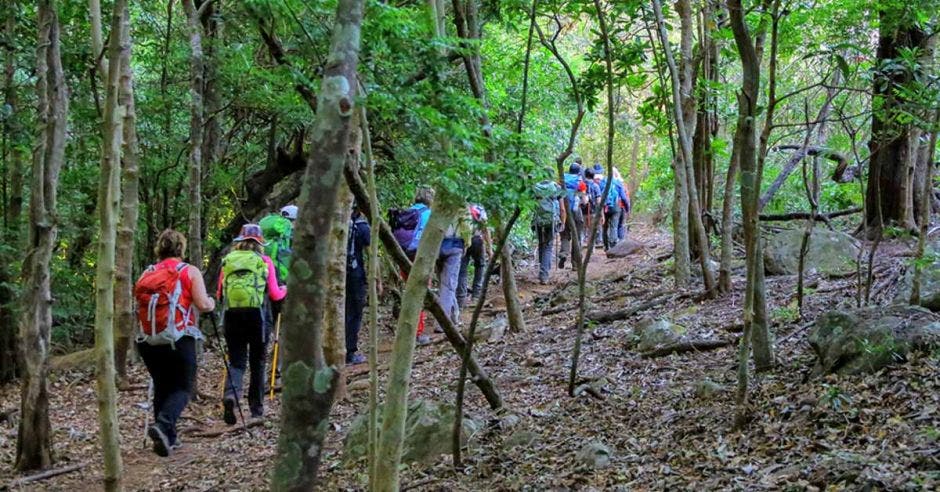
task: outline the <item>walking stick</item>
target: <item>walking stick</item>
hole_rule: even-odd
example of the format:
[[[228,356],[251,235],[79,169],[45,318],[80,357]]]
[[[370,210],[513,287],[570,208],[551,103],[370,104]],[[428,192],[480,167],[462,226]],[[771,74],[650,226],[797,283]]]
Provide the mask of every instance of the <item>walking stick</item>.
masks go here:
[[[281,313],[278,313],[275,329],[275,336],[273,346],[273,353],[271,370],[270,379],[269,400],[273,401],[274,399],[275,380],[277,372],[277,368],[279,351],[279,332],[281,321]]]
[[[137,405],[145,410],[145,418],[143,428],[143,446],[146,450],[148,443],[148,434],[147,434],[150,422],[150,414],[153,410],[154,384],[152,378],[149,378],[147,396],[147,400],[145,404],[141,404]]]
[[[224,348],[221,337],[219,334],[216,318],[214,313],[210,313],[210,317],[215,335],[219,348],[222,353],[225,366],[225,376],[229,381],[233,395],[244,430],[251,437],[253,437],[247,425],[234,383],[230,375],[229,360],[228,362],[227,352]]]

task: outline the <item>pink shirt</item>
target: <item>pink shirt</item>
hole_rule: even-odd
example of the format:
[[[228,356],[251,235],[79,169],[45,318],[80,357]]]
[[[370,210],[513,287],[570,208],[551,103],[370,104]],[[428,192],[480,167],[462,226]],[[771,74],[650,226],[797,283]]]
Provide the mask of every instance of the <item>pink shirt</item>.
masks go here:
[[[287,294],[286,286],[282,287],[277,282],[276,272],[272,260],[266,255],[262,255],[262,258],[267,265],[267,290],[269,298],[273,301],[281,301]],[[220,270],[217,286],[217,298],[221,298],[222,294],[222,288],[224,277],[224,272]]]

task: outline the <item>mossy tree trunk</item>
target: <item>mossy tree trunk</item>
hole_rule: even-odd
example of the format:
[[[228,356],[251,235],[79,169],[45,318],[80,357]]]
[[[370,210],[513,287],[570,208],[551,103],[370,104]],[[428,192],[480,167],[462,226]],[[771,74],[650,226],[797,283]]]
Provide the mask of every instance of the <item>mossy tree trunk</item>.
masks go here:
[[[355,107],[360,34],[364,8],[362,0],[340,0],[337,6],[330,51],[317,101],[317,110],[312,132],[310,157],[304,177],[294,237],[294,254],[290,269],[289,292],[282,320],[284,362],[281,425],[276,460],[272,478],[272,489],[280,491],[312,491],[317,483],[317,472],[338,378],[337,370],[327,364],[323,351],[324,317],[328,291],[326,277],[330,251],[328,240],[337,207],[338,191],[349,145]]]
[[[430,218],[421,238],[415,260],[407,279],[396,330],[396,334],[389,371],[382,425],[377,448],[375,487],[378,491],[393,492],[399,490],[399,466],[403,449],[408,396],[415,346],[418,317],[423,305],[429,279],[435,265],[446,229],[452,224],[462,209],[462,204],[458,198],[451,196],[448,192],[439,190],[434,201]]]
[[[46,468],[52,464],[51,443],[51,429],[48,414],[49,401],[46,383],[52,319],[49,265],[57,236],[56,209],[56,196],[60,171],[64,162],[68,105],[68,92],[61,62],[59,22],[54,2],[50,0],[39,0],[37,12],[38,39],[36,73],[38,138],[33,148],[28,240],[23,269],[22,305],[26,307],[19,322],[20,336],[20,355],[23,367],[20,422],[18,430],[15,468],[20,471]]]

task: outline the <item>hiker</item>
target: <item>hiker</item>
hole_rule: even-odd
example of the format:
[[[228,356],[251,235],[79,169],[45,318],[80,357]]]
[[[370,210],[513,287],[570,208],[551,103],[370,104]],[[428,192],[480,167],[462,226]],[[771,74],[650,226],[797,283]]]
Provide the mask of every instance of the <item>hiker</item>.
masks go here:
[[[439,293],[442,307],[447,316],[454,325],[459,324],[458,284],[466,247],[472,240],[473,219],[472,215],[468,207],[465,214],[461,214],[454,223],[449,226],[445,233],[442,241],[436,266],[439,280]],[[435,332],[444,332],[439,327]]]
[[[347,365],[357,365],[366,361],[365,356],[358,351],[358,340],[364,308],[366,304],[367,273],[365,267],[363,250],[370,245],[371,239],[370,225],[363,215],[358,203],[355,203],[350,220],[346,254],[346,287],[345,320],[346,360]]]
[[[199,314],[215,310],[215,301],[208,295],[202,274],[198,269],[185,263],[181,259],[186,248],[186,240],[182,233],[167,228],[158,236],[154,251],[157,262],[146,269],[135,284],[135,296],[138,306],[139,331],[136,341],[136,347],[153,381],[153,407],[154,423],[147,428],[147,435],[153,442],[153,451],[163,458],[179,446],[176,424],[191,395],[196,372],[196,340],[204,338],[198,327]]]
[[[595,163],[593,167],[590,171],[590,178],[588,182],[589,194],[591,206],[590,213],[592,221],[597,210],[603,208],[603,179],[604,181],[603,169],[599,163]],[[595,232],[595,239],[594,243],[596,247],[603,243],[603,234],[606,222],[602,211]],[[585,174],[587,180],[588,171],[586,169]]]
[[[605,228],[603,239],[605,252],[607,251],[618,243],[620,239],[620,229],[624,212],[624,204],[629,202],[624,190],[624,186],[618,170],[614,167],[612,181],[610,184],[610,190],[604,202]],[[606,187],[606,183],[602,182],[601,185]]]
[[[389,211],[389,223],[396,240],[409,258],[413,261],[422,235],[431,214],[430,206],[433,201],[434,195],[433,189],[426,187],[421,187],[416,192],[414,204],[406,209],[393,209]],[[431,343],[430,337],[424,333],[426,312],[421,311],[419,318],[416,336],[417,345],[426,345]],[[407,281],[407,274],[403,271],[400,272],[403,281]]]
[[[587,189],[586,184],[581,176],[580,158],[576,158],[574,163],[570,165],[569,172],[563,175],[567,203],[566,211],[569,215],[574,227],[569,227],[567,221],[565,227],[561,231],[561,239],[559,253],[558,269],[563,269],[568,255],[572,254],[572,267],[576,269],[575,259],[580,257],[580,248],[585,222],[582,206],[587,203]]]
[[[538,241],[539,282],[543,285],[547,283],[552,265],[552,254],[554,246],[555,231],[563,231],[566,218],[564,199],[565,193],[561,186],[551,180],[547,179],[535,185],[535,197],[537,202],[532,221],[532,226]]]
[[[228,352],[228,360],[223,400],[223,419],[228,426],[236,424],[235,407],[242,393],[243,380],[246,366],[250,365],[248,397],[249,410],[253,419],[263,417],[263,398],[265,378],[265,362],[269,332],[266,320],[270,307],[268,301],[281,301],[287,294],[286,286],[279,285],[273,260],[262,253],[265,243],[260,224],[245,224],[233,242],[233,249],[223,258],[218,283],[217,296],[223,304],[223,329]]]
[[[278,282],[283,285],[287,284],[290,260],[292,253],[293,222],[297,219],[298,207],[294,205],[287,205],[280,209],[279,213],[266,216],[257,224],[260,226],[262,235],[267,239],[267,243],[264,247],[264,254],[271,258],[275,266]]]
[[[624,239],[626,235],[626,224],[628,216],[631,210],[631,200],[628,187],[624,184],[620,173],[618,169],[614,168],[613,172],[615,183],[619,182],[622,193],[618,204],[620,211],[617,229],[617,235],[618,241]]]
[[[477,204],[469,204],[467,209],[472,227],[470,245],[466,250],[461,261],[457,287],[457,304],[459,308],[465,307],[468,295],[471,300],[478,299],[482,290],[482,283],[487,257],[492,261],[493,250],[491,240],[487,225],[488,217],[484,208]],[[467,280],[470,261],[474,263],[474,273],[472,287],[468,289]]]

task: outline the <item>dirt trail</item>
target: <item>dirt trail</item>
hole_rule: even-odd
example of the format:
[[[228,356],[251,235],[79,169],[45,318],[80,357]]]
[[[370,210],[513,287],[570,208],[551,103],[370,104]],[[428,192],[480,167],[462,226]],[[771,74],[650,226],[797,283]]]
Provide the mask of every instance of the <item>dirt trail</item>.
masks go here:
[[[694,302],[691,296],[669,298],[669,302],[625,320],[590,327],[586,335],[580,375],[596,382],[603,400],[587,395],[570,399],[566,394],[567,367],[573,338],[573,309],[546,316],[540,315],[576,277],[572,271],[554,271],[551,285],[538,285],[534,261],[519,261],[519,287],[528,326],[527,333],[508,333],[498,342],[479,344],[477,355],[503,394],[508,409],[520,418],[517,424],[505,429],[488,428],[473,442],[464,472],[454,473],[447,458],[404,470],[401,483],[416,490],[671,489],[767,489],[821,487],[842,481],[894,489],[936,486],[938,473],[937,429],[940,421],[940,368],[936,356],[924,356],[875,376],[803,381],[813,359],[805,342],[806,327],[792,317],[793,277],[769,277],[768,288],[781,366],[756,380],[753,392],[754,420],[745,432],[731,432],[735,347],[645,360],[627,345],[631,326],[643,316],[669,317],[699,340],[732,337],[740,319],[741,278],[735,278],[736,293],[705,304]],[[265,488],[276,446],[278,402],[267,402],[267,423],[252,429],[252,438],[238,432],[211,439],[183,435],[184,448],[170,459],[160,459],[143,446],[144,390],[120,393],[119,411],[128,490],[253,490]],[[29,490],[98,490],[100,478],[93,379],[86,373],[56,375],[51,383],[51,413],[58,464],[89,462],[81,471],[43,481]],[[628,258],[607,261],[599,248],[589,267],[593,306],[603,310],[632,305],[646,293],[671,287],[671,278],[656,258],[672,249],[669,236],[642,224],[631,233],[648,248]],[[365,482],[364,465],[342,462],[342,441],[353,418],[366,408],[365,374],[356,367],[348,397],[336,405],[321,471],[326,490],[361,490]],[[459,360],[445,342],[418,349],[410,396],[452,402]],[[810,320],[823,310],[853,303],[854,279],[817,280],[817,293],[806,300]],[[184,431],[223,429],[217,398],[209,397],[190,405],[180,425]],[[593,472],[579,469],[573,456],[585,443],[600,440],[614,451],[610,467]],[[201,376],[203,394],[217,395],[222,366],[215,352],[209,352]],[[3,455],[2,484],[10,480],[16,428],[6,428],[0,439],[0,451]],[[468,385],[468,413],[485,420],[492,416],[477,389]],[[495,284],[482,326],[487,326],[503,310]],[[18,387],[0,387],[2,409],[16,406]],[[529,446],[507,447],[506,438],[521,431],[535,436]],[[697,395],[697,387],[706,380],[718,386],[713,395]],[[133,367],[132,378],[137,385],[146,380],[140,366]],[[384,363],[388,353],[382,353],[379,373],[384,388]],[[618,283],[603,280],[630,274]]]

